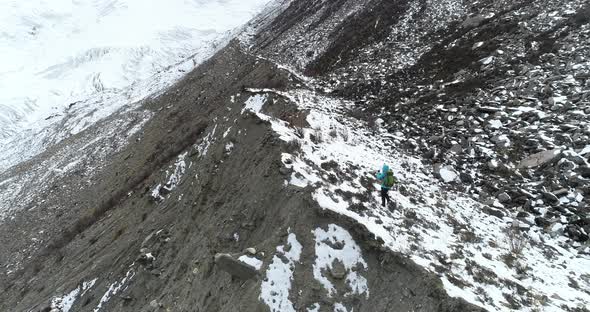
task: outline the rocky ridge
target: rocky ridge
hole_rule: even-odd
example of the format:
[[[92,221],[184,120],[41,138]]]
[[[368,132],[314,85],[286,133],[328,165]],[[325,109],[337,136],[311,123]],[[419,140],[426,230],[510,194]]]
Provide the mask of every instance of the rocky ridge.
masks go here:
[[[483,29],[503,29],[505,15],[519,21],[524,13],[557,9],[557,4],[530,1],[514,4],[495,2],[416,1],[398,5],[384,1],[284,2],[277,3],[247,27],[248,32],[169,90],[141,105],[152,116],[93,178],[98,183],[64,202],[55,197],[46,204],[62,207],[72,202],[82,203],[48,225],[64,225],[64,230],[49,226],[40,245],[48,248],[24,250],[21,259],[0,277],[2,309],[57,311],[259,311],[384,311],[388,310],[451,311],[508,310],[585,311],[589,302],[588,247],[578,241],[584,241],[584,185],[569,186],[566,194],[544,184],[543,177],[559,174],[581,177],[585,147],[554,141],[562,131],[539,117],[538,111],[560,118],[542,99],[520,102],[525,112],[509,115],[512,96],[519,88],[491,90],[487,84],[510,81],[492,67],[503,62],[489,57],[488,47],[470,35],[497,33]],[[383,163],[390,163],[404,183],[393,193],[397,207],[379,207],[374,174]],[[555,144],[520,150],[514,130],[527,124],[544,133]],[[34,215],[16,212],[13,227],[2,230],[5,238],[14,227],[35,236]],[[469,79],[446,84],[460,67],[466,76],[479,74],[483,65],[492,69],[473,86]],[[558,7],[569,20],[585,11],[582,1]],[[555,15],[540,13],[530,20],[554,28]],[[466,47],[484,55],[453,59]],[[426,37],[409,36],[408,31],[419,25]],[[582,35],[588,26],[584,21],[569,34]],[[570,99],[582,86],[576,77]],[[559,79],[559,96],[569,90]],[[313,45],[319,38],[329,38],[320,48]],[[24,241],[9,244],[18,248],[30,245]],[[585,144],[584,130],[575,139]],[[474,103],[456,102],[471,96]],[[585,102],[576,100],[574,112]]]
[[[538,226],[555,235],[570,237],[572,246],[584,254],[590,228],[588,201],[590,142],[588,75],[590,71],[589,54],[590,8],[585,1],[552,2],[542,1],[499,2],[411,1],[401,5],[369,0],[362,6],[342,1],[306,9],[308,13],[302,14],[296,2],[283,12],[283,20],[305,15],[303,23],[290,28],[290,24],[268,25],[257,39],[261,44],[260,53],[318,78],[317,83],[323,90],[355,102],[354,115],[364,119],[374,128],[385,127],[395,138],[393,145],[421,156],[432,165],[433,172],[452,189],[458,189],[468,193],[490,208],[501,209],[505,214],[518,216],[519,226],[525,229]],[[331,45],[316,45],[314,38],[327,32]],[[334,12],[340,23],[322,17]],[[279,30],[282,35],[276,38],[269,35]]]

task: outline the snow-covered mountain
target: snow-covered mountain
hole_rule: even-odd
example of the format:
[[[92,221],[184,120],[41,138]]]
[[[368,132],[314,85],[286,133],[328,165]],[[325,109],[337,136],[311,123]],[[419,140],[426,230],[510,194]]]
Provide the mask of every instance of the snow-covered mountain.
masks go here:
[[[3,156],[0,157],[0,171],[44,150],[47,146],[80,131],[99,119],[109,115],[124,105],[129,105],[171,84],[222,46],[232,31],[241,26],[261,10],[268,0],[228,1],[140,1],[134,0],[112,1],[1,1],[0,7],[0,145]],[[74,120],[66,127],[61,125],[49,133],[41,131],[71,115],[75,115]]]

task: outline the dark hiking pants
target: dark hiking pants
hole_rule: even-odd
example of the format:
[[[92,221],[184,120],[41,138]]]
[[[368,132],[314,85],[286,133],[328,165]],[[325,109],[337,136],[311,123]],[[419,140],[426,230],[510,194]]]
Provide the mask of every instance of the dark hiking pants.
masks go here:
[[[391,200],[388,193],[389,190],[387,189],[382,188],[381,191],[382,206],[385,207],[387,203],[389,203]]]

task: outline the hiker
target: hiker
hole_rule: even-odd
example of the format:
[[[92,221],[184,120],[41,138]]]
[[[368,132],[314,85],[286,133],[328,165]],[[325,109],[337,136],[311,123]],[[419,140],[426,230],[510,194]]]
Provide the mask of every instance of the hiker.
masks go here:
[[[397,184],[397,180],[393,174],[393,172],[388,166],[384,164],[381,171],[376,176],[378,180],[382,181],[381,186],[381,192],[382,206],[385,207],[391,200],[388,193],[391,188],[392,188],[396,182]]]

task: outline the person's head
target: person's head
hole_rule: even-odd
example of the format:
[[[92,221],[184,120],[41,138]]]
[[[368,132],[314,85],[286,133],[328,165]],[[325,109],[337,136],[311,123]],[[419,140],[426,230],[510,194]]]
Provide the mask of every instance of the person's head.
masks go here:
[[[385,164],[384,164],[382,168],[382,172],[385,173],[387,173],[389,169],[389,166]]]

